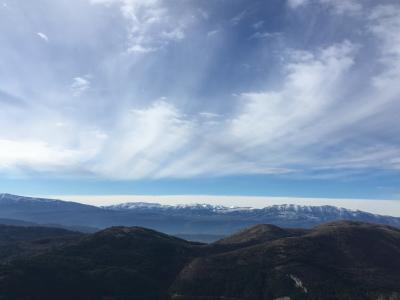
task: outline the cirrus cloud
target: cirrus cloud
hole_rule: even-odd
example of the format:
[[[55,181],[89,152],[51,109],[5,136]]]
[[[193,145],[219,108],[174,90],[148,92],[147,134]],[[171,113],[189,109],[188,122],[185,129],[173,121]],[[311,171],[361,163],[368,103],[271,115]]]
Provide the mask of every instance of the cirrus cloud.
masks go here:
[[[16,28],[11,28],[6,21],[0,21],[7,38],[0,52],[5,59],[0,62],[0,147],[0,170],[4,173],[31,171],[57,173],[60,177],[69,171],[101,178],[128,179],[239,175],[244,174],[273,174],[281,176],[330,176],[365,173],[371,170],[399,170],[400,141],[396,113],[399,109],[400,43],[397,33],[400,29],[400,7],[396,4],[369,5],[355,1],[291,1],[281,14],[317,13],[315,2],[329,9],[329,16],[317,14],[312,24],[302,18],[294,18],[295,25],[271,23],[256,6],[241,7],[207,6],[191,0],[180,6],[177,2],[133,0],[92,0],[85,4],[72,2],[81,8],[82,16],[76,19],[67,11],[68,5],[52,13],[77,26],[57,27],[63,34],[48,33],[53,39],[46,46],[26,38],[33,35],[26,27],[27,18],[17,12],[9,16]],[[304,38],[297,35],[299,29],[311,32]],[[320,35],[318,26],[331,34]],[[29,47],[23,48],[18,41],[26,41]],[[357,28],[345,26],[356,23]],[[337,31],[338,23],[345,23]]]

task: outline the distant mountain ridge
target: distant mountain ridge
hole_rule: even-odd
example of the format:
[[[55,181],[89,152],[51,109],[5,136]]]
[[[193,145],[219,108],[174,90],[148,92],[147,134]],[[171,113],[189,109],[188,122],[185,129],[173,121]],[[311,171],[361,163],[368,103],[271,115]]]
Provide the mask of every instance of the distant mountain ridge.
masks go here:
[[[214,205],[201,203],[187,204],[168,205],[164,205],[159,203],[137,202],[128,202],[124,203],[106,206],[101,206],[106,209],[117,210],[142,210],[157,209],[166,211],[171,210],[206,210],[216,212],[229,212],[236,211],[253,210],[256,208],[248,207],[229,207],[221,205]]]
[[[396,217],[380,215],[362,211],[343,208],[328,205],[320,206],[310,206],[290,204],[273,205],[262,208],[242,207],[202,204],[190,204],[164,205],[157,203],[132,202],[113,205],[102,207],[113,211],[128,212],[149,212],[162,214],[179,215],[199,215],[226,216],[248,218],[259,220],[263,218],[272,221],[266,223],[276,224],[286,227],[296,225],[300,227],[312,227],[308,225],[302,226],[301,221],[305,224],[311,223],[316,224],[336,220],[357,220],[390,225],[400,227],[400,218]],[[285,222],[290,223],[301,223],[299,224],[290,224],[290,226],[285,226]]]
[[[135,202],[130,202],[113,205],[103,206],[101,208],[118,211],[150,211],[148,210],[157,211],[174,211],[178,212],[180,211],[184,212],[191,211],[206,211],[212,213],[222,214],[227,213],[239,213],[254,214],[271,212],[287,216],[294,214],[318,213],[325,214],[330,214],[347,217],[356,216],[362,214],[371,217],[391,217],[366,212],[359,210],[348,209],[329,205],[317,206],[310,206],[291,204],[272,205],[262,208],[245,207],[233,206],[229,207],[221,205],[201,204],[200,203],[190,204],[165,205],[157,203]]]
[[[290,204],[269,206],[261,209],[248,207],[228,207],[219,205],[201,204],[169,205],[163,205],[156,203],[150,203],[138,202],[99,207],[72,202],[39,198],[33,198],[0,193],[0,219],[9,219],[41,224],[56,224],[69,228],[78,226],[83,227],[100,229],[112,226],[140,226],[154,229],[170,234],[176,234],[180,236],[191,236],[195,235],[210,236],[221,236],[231,234],[246,227],[263,223],[272,224],[283,227],[309,228],[322,223],[340,220],[349,220],[385,224],[400,228],[400,218],[369,213],[357,210],[352,210],[330,206],[303,206]]]

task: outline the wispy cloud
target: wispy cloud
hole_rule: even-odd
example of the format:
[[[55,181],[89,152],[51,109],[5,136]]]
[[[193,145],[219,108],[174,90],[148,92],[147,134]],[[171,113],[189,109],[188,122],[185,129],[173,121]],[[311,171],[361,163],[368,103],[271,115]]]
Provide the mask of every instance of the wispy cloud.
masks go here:
[[[48,41],[47,37],[32,35],[30,20],[18,10],[12,12],[12,21],[0,20],[2,31],[7,38],[1,48],[0,77],[0,172],[54,172],[61,176],[69,172],[101,178],[127,179],[238,175],[245,174],[272,174],[282,176],[331,176],[368,173],[371,169],[396,171],[400,169],[400,144],[397,114],[399,110],[400,80],[400,7],[396,3],[380,5],[349,1],[311,0],[291,1],[278,12],[282,15],[312,14],[316,16],[311,23],[298,16],[292,22],[264,19],[264,10],[249,10],[246,5],[235,7],[215,7],[188,1],[179,6],[174,2],[153,0],[93,0],[89,2],[74,1],[67,5],[46,3],[54,16],[34,25],[51,36],[51,41],[44,46],[36,40]],[[40,14],[32,4],[24,3],[29,14]],[[69,5],[82,13],[74,17],[68,13]],[[321,5],[325,8],[323,16],[319,15]],[[331,34],[320,34],[320,30],[325,30]]]
[[[220,30],[216,29],[217,30],[214,30],[207,32],[207,36],[210,37],[214,36],[219,33]]]
[[[321,3],[329,6],[333,8],[336,13],[341,14],[358,14],[362,12],[363,8],[362,3],[358,0],[349,0],[345,1],[337,0],[320,0]]]
[[[177,41],[181,40],[185,38],[185,34],[183,28],[178,27],[170,31],[164,31],[162,34],[163,37],[169,40]]]
[[[157,48],[147,47],[141,46],[143,45],[138,45],[136,44],[127,49],[128,54],[129,53],[133,52],[134,53],[147,53],[154,52],[158,50]]]
[[[83,77],[75,77],[71,85],[71,89],[74,96],[77,97],[81,96],[82,94],[90,88],[90,82],[89,77],[91,76],[87,76]]]
[[[247,10],[244,10],[242,11],[236,15],[230,20],[232,25],[238,25],[240,21],[244,18],[245,18],[245,17],[248,12]]]
[[[331,8],[335,13],[342,14],[359,14],[363,8],[361,2],[358,0],[288,0],[289,7],[294,8],[298,8],[303,6],[310,5],[321,4]]]
[[[254,27],[252,28],[258,29],[262,28],[263,24],[264,26],[265,21],[261,20],[256,22],[252,25]]]
[[[38,32],[37,34],[39,37],[40,38],[46,42],[50,41],[49,40],[48,36],[45,34],[41,32]]]
[[[310,0],[288,0],[288,5],[292,8],[296,8],[300,6],[304,5],[310,2]]]
[[[250,36],[250,39],[262,39],[277,38],[282,36],[282,33],[276,32],[258,32],[258,31],[256,32]]]
[[[177,42],[185,37],[185,27],[192,22],[194,18],[193,16],[171,16],[168,8],[165,2],[158,0],[91,0],[92,4],[115,5],[119,5],[122,15],[129,22],[128,29],[128,52],[133,53],[147,53],[154,52],[162,48],[170,42]]]
[[[151,177],[155,176],[165,164],[169,163],[171,158],[181,151],[192,139],[193,124],[190,120],[185,120],[181,113],[173,106],[162,100],[160,100],[145,109],[129,109],[120,119],[117,126],[112,134],[112,141],[103,147],[98,163],[94,165],[93,170],[107,177],[123,179]]]

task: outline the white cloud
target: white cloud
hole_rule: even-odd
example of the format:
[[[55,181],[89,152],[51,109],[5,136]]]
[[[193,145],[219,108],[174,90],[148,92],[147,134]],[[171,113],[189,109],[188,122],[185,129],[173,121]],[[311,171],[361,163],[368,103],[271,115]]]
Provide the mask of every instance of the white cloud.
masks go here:
[[[147,53],[154,52],[166,46],[170,42],[176,42],[185,38],[185,31],[187,26],[193,22],[194,16],[179,15],[181,16],[172,16],[166,2],[158,0],[91,0],[91,3],[107,5],[115,4],[120,5],[121,12],[128,23],[128,52],[133,53]]]
[[[230,20],[232,25],[234,25],[234,26],[240,23],[240,22],[246,15],[248,13],[247,10],[244,10],[235,16]]]
[[[136,44],[136,45],[131,46],[127,51],[129,54],[130,52],[137,53],[149,53],[154,52],[158,50],[157,48],[147,47],[145,47],[141,45]]]
[[[382,45],[381,48],[381,63],[385,66],[385,70],[375,78],[375,84],[383,88],[388,85],[393,86],[398,86],[396,82],[398,82],[400,78],[400,37],[398,33],[400,29],[400,6],[392,5],[380,5],[373,9],[369,16],[370,24],[368,28],[375,36]]]
[[[262,28],[265,22],[265,21],[262,20],[257,22],[252,25],[254,29],[258,29]]]
[[[242,93],[239,97],[241,101],[234,114],[228,119],[212,112],[201,112],[194,116],[188,116],[165,98],[141,109],[129,109],[119,115],[114,128],[110,129],[108,133],[92,131],[89,138],[82,138],[83,141],[93,141],[86,145],[81,143],[75,150],[79,159],[89,163],[81,165],[89,172],[106,178],[127,179],[177,177],[187,177],[207,175],[220,176],[236,174],[275,174],[300,173],[304,170],[345,169],[354,169],[374,167],[379,164],[386,168],[398,168],[400,164],[392,159],[400,154],[395,147],[389,152],[387,147],[358,147],[348,143],[358,132],[349,130],[353,125],[376,113],[378,106],[373,100],[376,94],[371,94],[369,98],[346,105],[339,90],[347,90],[347,75],[355,64],[354,60],[359,47],[347,41],[311,52],[290,50],[286,55],[286,74],[282,88],[272,91]],[[76,92],[80,94],[88,88],[89,83],[84,78],[78,77],[74,79]],[[334,157],[326,156],[331,153],[324,150],[338,144],[339,150]],[[53,157],[52,151],[41,145],[46,150],[37,150],[47,154],[42,158]],[[25,152],[11,161],[24,161]],[[363,110],[352,109],[352,105],[365,105]],[[69,147],[65,144],[62,153],[71,153]],[[10,160],[10,157],[4,156],[4,160]],[[31,164],[29,156],[26,161]]]
[[[200,14],[202,18],[206,20],[209,19],[209,13],[206,11],[202,9],[198,9],[198,13]]]
[[[250,36],[250,39],[262,39],[277,38],[282,36],[282,33],[276,32],[255,32],[254,34]]]
[[[288,0],[288,5],[292,8],[296,8],[306,4],[311,0]]]
[[[210,119],[221,117],[221,115],[215,113],[207,112],[201,112],[198,114],[202,117]]]
[[[71,89],[74,96],[77,97],[81,96],[83,93],[89,89],[91,84],[89,79],[89,76],[84,76],[86,77],[75,77],[71,85]]]
[[[185,34],[183,28],[179,28],[179,27],[168,32],[166,31],[163,32],[162,35],[165,38],[169,40],[177,41],[181,40],[185,38]]]
[[[400,168],[397,118],[400,90],[400,10],[398,5],[383,5],[361,8],[360,2],[324,0],[290,1],[294,7],[309,4],[325,5],[331,11],[329,24],[349,19],[337,15],[359,13],[366,18],[356,18],[360,28],[344,32],[342,27],[319,42],[321,34],[313,35],[312,42],[304,46],[303,38],[295,39],[291,45],[298,45],[298,49],[287,49],[283,39],[278,43],[272,38],[269,43],[258,43],[242,34],[263,25],[252,10],[242,11],[233,19],[224,19],[212,10],[206,16],[196,9],[191,11],[158,0],[92,0],[86,9],[77,27],[65,31],[68,36],[62,46],[49,44],[44,50],[36,41],[26,49],[12,42],[1,48],[1,84],[0,139],[5,150],[0,153],[0,170],[6,168],[47,170],[59,163],[68,162],[73,169],[105,178],[120,178],[124,179],[229,175],[242,174],[290,174],[294,176],[314,176],[314,172],[332,172],[334,176],[371,168],[396,170]],[[247,14],[251,22],[243,25],[246,30],[222,30],[223,22],[240,22]],[[255,38],[270,38],[280,34],[256,30]],[[209,28],[208,36],[218,35],[217,42],[201,47]],[[25,35],[21,32],[15,36],[12,23],[9,42]],[[157,50],[166,49],[170,43],[177,43],[173,52]],[[92,24],[93,15],[100,16],[99,26]],[[36,161],[26,149],[30,148],[39,155]],[[81,75],[84,69],[96,78],[96,85],[91,76]],[[32,37],[30,27],[23,23],[28,37]],[[308,36],[321,29],[311,26]],[[193,40],[195,47],[189,47],[184,39]],[[191,27],[198,21],[194,15],[200,19],[199,29]],[[169,95],[160,101],[151,101],[162,95]],[[337,40],[346,35],[352,41]],[[23,69],[15,68],[16,62],[21,62]],[[41,24],[36,28],[46,28],[46,24]],[[83,46],[76,52],[76,45]]]
[[[41,32],[38,32],[37,34],[40,38],[46,42],[50,41],[49,40],[48,36],[45,34]]]
[[[231,129],[234,136],[242,141],[243,145],[247,147],[264,146],[276,148],[282,147],[282,151],[286,151],[287,143],[294,144],[298,143],[306,144],[304,131],[329,110],[335,99],[335,90],[342,82],[343,76],[353,64],[354,46],[347,41],[321,50],[316,56],[310,53],[308,59],[304,61],[304,54],[299,61],[298,56],[295,52],[295,61],[287,65],[287,78],[282,90],[278,92],[242,93],[243,107],[241,112],[232,122]],[[296,149],[302,145],[297,144]]]
[[[70,149],[65,149],[54,147],[43,141],[17,141],[0,139],[0,164],[2,171],[7,170],[12,171],[21,167],[28,168],[37,171],[56,171],[59,167],[72,168],[76,167],[76,163],[82,158],[82,154],[78,151]]]
[[[333,10],[333,12],[340,14],[348,14],[352,15],[355,14],[359,14],[363,10],[363,6],[359,0],[288,0],[289,7],[294,9],[311,4],[321,4],[325,5]]]
[[[133,178],[154,177],[165,164],[172,160],[178,159],[179,151],[181,151],[193,137],[192,135],[193,125],[191,121],[185,119],[183,115],[173,106],[162,100],[156,102],[150,107],[143,109],[133,109],[125,113],[112,135],[112,141],[106,145],[100,154],[100,159],[93,169],[96,172],[112,178],[122,178],[129,179]]]
[[[282,89],[276,91],[245,93],[241,95],[242,103],[238,112],[232,119],[218,120],[209,124],[205,122],[197,124],[193,134],[202,138],[190,152],[185,152],[178,161],[174,161],[160,170],[156,177],[187,177],[205,174],[221,175],[238,174],[278,174],[314,170],[354,169],[379,168],[396,169],[400,165],[393,160],[400,154],[397,146],[391,149],[387,146],[372,143],[357,145],[353,145],[352,140],[360,137],[356,129],[367,119],[377,115],[384,106],[385,101],[391,101],[391,94],[383,93],[380,89],[373,92],[366,98],[360,95],[350,103],[346,104],[344,91],[350,87],[347,82],[347,75],[354,67],[358,46],[346,41],[321,49],[315,53],[300,51],[289,51],[289,62],[286,66],[287,74]],[[328,151],[332,147],[339,147],[337,152]],[[375,100],[380,94],[381,102]]]
[[[359,14],[363,9],[361,2],[358,1],[360,0],[318,0],[323,4],[325,4],[333,8],[336,13],[341,14]]]
[[[208,32],[207,33],[207,37],[211,37],[216,35],[221,31],[218,29],[214,29],[216,30],[212,30]]]

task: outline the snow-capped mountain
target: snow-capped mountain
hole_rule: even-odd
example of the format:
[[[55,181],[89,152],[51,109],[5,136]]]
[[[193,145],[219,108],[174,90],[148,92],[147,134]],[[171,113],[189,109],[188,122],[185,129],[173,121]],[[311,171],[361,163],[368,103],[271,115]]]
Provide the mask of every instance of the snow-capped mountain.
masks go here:
[[[104,209],[114,210],[118,211],[131,210],[131,211],[136,210],[147,211],[151,210],[170,211],[205,211],[219,213],[223,213],[237,211],[253,210],[255,208],[247,207],[228,207],[220,205],[202,204],[188,204],[168,205],[164,205],[157,203],[135,202],[129,202],[125,203],[107,206],[103,206]]]
[[[259,209],[247,207],[227,207],[219,205],[202,204],[164,205],[157,203],[147,203],[141,202],[120,204],[111,206],[99,207],[58,200],[25,197],[6,194],[0,194],[0,218],[43,224],[57,224],[65,226],[82,226],[100,228],[115,226],[139,226],[151,228],[168,233],[181,234],[225,235],[255,224],[272,224],[284,227],[299,227],[308,228],[328,221],[345,220],[352,220],[383,224],[400,227],[400,218],[378,215],[361,211],[328,206],[274,205]]]
[[[233,206],[229,207],[221,205],[201,204],[196,203],[192,204],[164,205],[157,203],[134,202],[125,203],[107,206],[103,206],[104,209],[118,211],[155,211],[175,213],[191,211],[192,212],[208,212],[212,214],[225,214],[230,213],[250,215],[270,215],[285,217],[297,217],[300,215],[328,215],[348,218],[360,216],[379,217],[380,215],[365,212],[358,210],[354,210],[325,205],[326,206],[306,206],[290,204],[274,205],[259,209],[250,207],[239,207]]]
[[[0,193],[0,205],[4,206],[7,205],[32,205],[35,207],[43,206],[41,207],[54,207],[59,206],[64,208],[69,207],[91,208],[92,206],[74,202],[60,200],[43,198],[29,197],[15,195],[4,193]]]
[[[309,227],[309,223],[316,224],[336,220],[356,220],[370,222],[387,224],[400,227],[400,218],[378,215],[358,210],[354,210],[327,205],[323,206],[307,206],[290,204],[274,205],[259,209],[248,207],[228,207],[220,205],[201,204],[169,205],[164,205],[157,203],[131,202],[133,203],[127,203],[103,207],[104,209],[123,212],[152,213],[157,213],[163,215],[195,215],[202,216],[207,215],[211,216],[232,217],[255,220],[264,223],[270,223],[288,227],[288,225],[294,225],[302,227]]]
[[[2,204],[7,203],[24,202],[22,203],[36,202],[40,201],[41,202],[53,203],[58,201],[59,200],[47,199],[43,198],[39,198],[27,197],[9,194],[5,193],[1,193],[0,196],[0,201]]]

